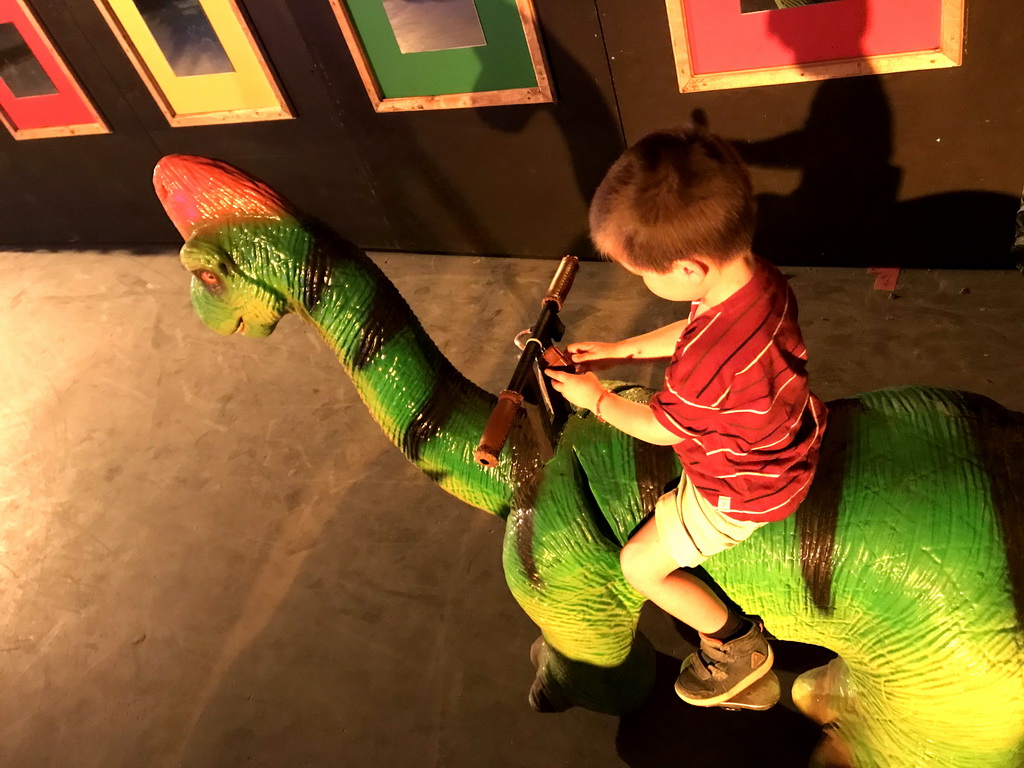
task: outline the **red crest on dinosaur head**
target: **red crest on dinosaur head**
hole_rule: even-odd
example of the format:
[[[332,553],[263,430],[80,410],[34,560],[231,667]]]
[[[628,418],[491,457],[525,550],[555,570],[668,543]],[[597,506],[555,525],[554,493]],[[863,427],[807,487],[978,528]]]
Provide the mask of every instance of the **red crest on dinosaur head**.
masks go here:
[[[187,240],[200,225],[233,219],[240,220],[295,218],[295,214],[291,206],[271,188],[240,170],[226,163],[202,157],[185,155],[169,155],[160,160],[154,170],[154,187],[166,213],[181,235]]]

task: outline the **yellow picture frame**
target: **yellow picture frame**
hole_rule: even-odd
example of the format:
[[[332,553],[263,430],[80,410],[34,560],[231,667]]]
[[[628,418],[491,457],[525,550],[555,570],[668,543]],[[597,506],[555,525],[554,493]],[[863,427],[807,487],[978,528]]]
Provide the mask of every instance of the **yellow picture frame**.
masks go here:
[[[98,8],[170,124],[175,127],[285,119],[294,117],[261,50],[235,0],[198,0],[233,67],[231,72],[182,76],[176,74],[142,15],[132,0],[94,0]]]

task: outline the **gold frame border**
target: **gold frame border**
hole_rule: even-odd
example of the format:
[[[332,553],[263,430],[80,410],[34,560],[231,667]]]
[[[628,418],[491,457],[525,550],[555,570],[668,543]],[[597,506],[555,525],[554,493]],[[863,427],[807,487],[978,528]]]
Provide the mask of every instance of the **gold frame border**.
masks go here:
[[[965,19],[965,0],[941,0],[940,33],[940,47],[936,50],[877,55],[807,64],[802,66],[792,65],[700,75],[693,75],[687,38],[684,0],[665,0],[680,93],[761,86],[872,74],[879,74],[961,66],[962,61]]]
[[[329,0],[350,52],[374,109],[377,113],[469,108],[521,104],[550,103],[556,100],[548,72],[548,63],[540,38],[539,24],[532,0],[520,0],[516,2],[537,81],[537,87],[428,96],[385,98],[347,8],[343,0]]]

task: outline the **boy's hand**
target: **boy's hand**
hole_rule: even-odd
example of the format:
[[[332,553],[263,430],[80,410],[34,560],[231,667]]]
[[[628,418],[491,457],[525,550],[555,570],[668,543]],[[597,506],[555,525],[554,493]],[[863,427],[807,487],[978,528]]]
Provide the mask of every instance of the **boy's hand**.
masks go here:
[[[579,407],[593,411],[596,407],[597,400],[605,390],[595,375],[589,372],[578,375],[549,368],[543,372],[552,380],[552,387],[561,394],[571,403]]]
[[[580,372],[584,372],[603,369],[612,367],[623,362],[617,344],[601,342],[578,342],[567,345],[567,351]]]
[[[601,420],[635,438],[657,445],[667,446],[679,443],[679,437],[660,424],[651,409],[646,403],[627,400],[605,389],[593,373],[575,374],[549,368],[544,372],[552,380],[552,387],[574,405],[592,411]],[[605,415],[596,414],[599,401]],[[606,399],[600,400],[605,395]]]

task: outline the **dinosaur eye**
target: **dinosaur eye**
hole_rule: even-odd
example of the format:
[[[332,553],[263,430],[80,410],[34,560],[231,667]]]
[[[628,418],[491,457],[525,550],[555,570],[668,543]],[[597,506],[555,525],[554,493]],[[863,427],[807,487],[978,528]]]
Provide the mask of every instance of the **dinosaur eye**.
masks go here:
[[[211,270],[203,269],[193,270],[193,275],[207,288],[216,291],[222,288],[221,281],[218,275]]]

